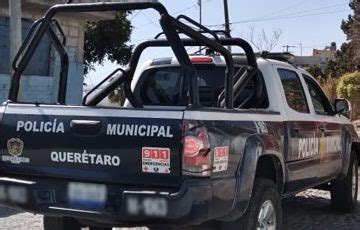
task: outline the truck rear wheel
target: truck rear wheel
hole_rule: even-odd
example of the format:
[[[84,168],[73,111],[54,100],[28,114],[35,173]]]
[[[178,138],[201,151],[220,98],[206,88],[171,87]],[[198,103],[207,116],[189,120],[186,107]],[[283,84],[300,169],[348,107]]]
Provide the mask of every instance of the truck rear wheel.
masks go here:
[[[337,180],[333,180],[331,183],[331,203],[333,208],[338,211],[343,212],[351,212],[355,209],[357,204],[358,188],[358,162],[356,154],[353,149],[351,156],[350,162],[347,174],[343,179]]]
[[[239,229],[246,230],[263,229],[276,230],[281,229],[282,223],[282,213],[281,202],[279,194],[276,186],[274,182],[268,179],[257,178],[255,182],[253,191],[248,208],[244,215],[236,221],[229,223],[224,223],[222,229],[227,230],[232,230]]]
[[[43,219],[43,224],[44,230],[70,230],[68,229],[75,230],[79,230],[81,229],[81,225],[75,220],[71,219],[72,218],[60,217],[44,216]]]

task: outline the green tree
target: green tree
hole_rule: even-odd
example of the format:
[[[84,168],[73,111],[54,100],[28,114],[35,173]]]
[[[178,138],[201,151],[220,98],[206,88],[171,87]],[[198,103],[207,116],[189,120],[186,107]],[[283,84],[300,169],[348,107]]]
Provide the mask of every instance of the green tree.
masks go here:
[[[337,78],[329,76],[325,77],[318,77],[317,80],[322,88],[324,92],[331,102],[335,101],[335,100],[337,97],[337,87],[339,80],[338,78]]]
[[[351,42],[347,42],[349,43],[343,43],[340,48],[341,49],[337,51],[335,60],[330,60],[327,65],[327,67],[325,71],[325,74],[332,77],[339,77],[346,73],[350,72],[354,72],[356,68],[356,65],[353,60],[353,51],[354,53],[353,47],[353,43]]]
[[[84,55],[85,73],[94,68],[94,63],[102,64],[105,59],[115,62],[121,65],[127,64],[131,56],[133,46],[128,44],[132,30],[131,22],[125,17],[130,13],[122,11],[120,11],[115,14],[115,18],[112,20],[107,20],[95,22],[90,22],[86,23],[85,34]]]
[[[326,71],[326,74],[335,77],[339,77],[346,73],[353,72],[355,71],[358,64],[353,60],[355,49],[354,51],[353,42],[354,36],[353,29],[354,19],[354,15],[349,15],[347,19],[341,21],[341,28],[347,36],[348,41],[342,44],[340,50],[337,51],[335,61],[329,61]],[[349,5],[351,9],[355,11],[360,5],[358,0],[353,0]]]
[[[84,54],[85,74],[94,69],[94,63],[102,64],[106,59],[119,64],[120,65],[125,65],[128,63],[132,53],[133,46],[128,44],[133,27],[132,28],[131,23],[127,18],[129,12],[120,11],[115,13],[115,17],[113,20],[109,20],[94,22],[90,22],[86,23],[85,33]],[[125,99],[125,98],[122,86],[120,86],[107,96],[112,103],[122,105]]]
[[[337,87],[337,91],[338,97],[342,97],[348,99],[352,104],[352,112],[351,117],[352,119],[356,119],[359,117],[360,113],[360,72],[356,71],[356,72],[348,74],[343,75],[340,79]]]
[[[312,76],[317,77],[324,77],[324,73],[322,71],[320,67],[313,65],[315,66],[310,66],[307,70]]]

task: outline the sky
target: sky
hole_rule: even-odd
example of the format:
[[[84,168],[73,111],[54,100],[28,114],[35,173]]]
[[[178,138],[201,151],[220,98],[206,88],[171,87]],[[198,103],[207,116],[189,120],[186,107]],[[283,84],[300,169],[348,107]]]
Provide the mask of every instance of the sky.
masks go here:
[[[323,49],[332,42],[336,42],[339,47],[342,43],[346,41],[346,37],[340,27],[342,20],[347,18],[352,12],[348,6],[349,0],[228,0],[230,21],[231,25],[231,33],[233,37],[240,37],[246,40],[250,40],[251,31],[254,31],[253,41],[257,41],[260,37],[263,29],[270,40],[274,31],[282,31],[277,45],[272,51],[277,52],[287,51],[284,46],[292,46],[288,50],[296,55],[311,55],[313,49]],[[153,10],[147,10],[143,11],[135,11],[128,17],[134,28],[131,37],[130,43],[135,45],[144,40],[153,38],[157,33],[161,32],[160,26],[158,21],[159,17],[158,13]],[[224,22],[223,0],[202,0],[202,24],[214,29],[222,29]],[[184,14],[198,21],[199,19],[199,13],[198,0],[159,0],[165,6],[171,15],[176,16],[180,14]],[[107,61],[102,65],[95,65],[95,71],[91,71],[85,80],[90,87],[95,84],[119,66],[117,64]],[[142,56],[140,63],[148,59],[160,57],[169,57],[173,55],[170,49],[164,48],[153,48],[147,50]],[[189,52],[197,50],[195,49],[189,49]]]

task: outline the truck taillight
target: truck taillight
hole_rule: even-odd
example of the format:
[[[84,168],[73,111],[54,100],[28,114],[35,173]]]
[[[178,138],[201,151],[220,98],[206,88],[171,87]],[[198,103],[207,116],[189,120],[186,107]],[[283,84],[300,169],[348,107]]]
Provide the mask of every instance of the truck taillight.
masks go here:
[[[191,56],[190,59],[192,63],[213,63],[213,59],[211,57],[197,56]]]
[[[184,123],[183,149],[182,160],[182,167],[183,175],[200,176],[210,176],[212,171],[212,153],[210,147],[209,138],[205,127],[195,122],[190,122],[188,121]]]

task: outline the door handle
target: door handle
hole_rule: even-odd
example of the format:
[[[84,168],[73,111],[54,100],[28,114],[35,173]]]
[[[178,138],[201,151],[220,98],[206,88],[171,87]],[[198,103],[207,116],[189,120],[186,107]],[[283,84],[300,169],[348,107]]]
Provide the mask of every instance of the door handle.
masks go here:
[[[300,130],[301,129],[297,126],[294,126],[292,129],[294,130],[292,131],[299,132]]]
[[[83,135],[94,135],[99,133],[101,129],[102,125],[101,121],[93,120],[71,120],[70,125],[70,130],[75,133]]]
[[[292,125],[292,129],[293,131],[298,133],[299,131],[300,133],[300,126],[298,122],[294,122],[293,127]]]
[[[323,132],[325,131],[325,127],[323,126],[318,126],[318,129]]]

